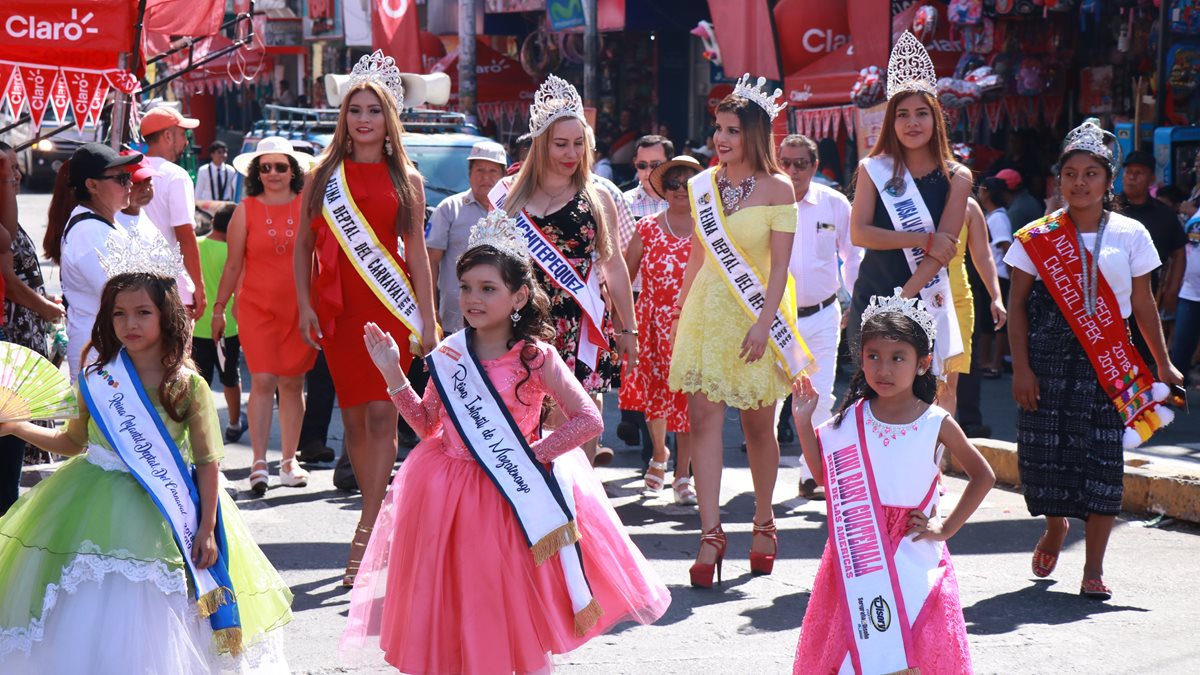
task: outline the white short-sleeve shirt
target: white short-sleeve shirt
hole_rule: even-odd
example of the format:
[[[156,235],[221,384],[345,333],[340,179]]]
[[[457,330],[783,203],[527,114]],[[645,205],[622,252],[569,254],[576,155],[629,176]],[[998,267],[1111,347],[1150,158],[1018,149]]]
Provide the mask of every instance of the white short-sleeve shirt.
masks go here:
[[[146,159],[160,175],[153,178],[154,198],[143,208],[143,212],[156,227],[170,245],[175,246],[178,242],[174,228],[186,224],[195,227],[195,209],[194,186],[188,173],[182,167],[161,157],[146,156]],[[191,304],[195,285],[185,272],[178,280],[181,297],[185,304]]]
[[[985,219],[989,235],[993,258],[999,278],[1007,279],[1009,275],[1008,269],[1004,262],[1004,253],[1000,247],[1002,243],[1007,242],[1011,243],[1013,239],[1012,234],[1012,224],[1006,209],[1001,207],[988,214]]]
[[[1157,268],[1161,263],[1148,230],[1138,221],[1118,213],[1111,213],[1102,244],[1098,269],[1116,297],[1123,318],[1128,318],[1132,312],[1131,298],[1133,278],[1145,275]],[[1011,245],[1004,259],[1006,263],[1040,279],[1036,268],[1019,239]],[[1090,252],[1095,243],[1096,233],[1083,233],[1084,244]]]

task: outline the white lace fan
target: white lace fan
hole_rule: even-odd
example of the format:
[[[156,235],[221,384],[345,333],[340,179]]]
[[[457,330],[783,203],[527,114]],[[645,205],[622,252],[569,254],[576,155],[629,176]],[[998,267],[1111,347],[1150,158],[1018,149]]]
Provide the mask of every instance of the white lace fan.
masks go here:
[[[13,343],[3,342],[0,346],[0,422],[31,420],[73,419],[78,416],[79,410],[78,400],[67,376],[42,356],[30,349]]]

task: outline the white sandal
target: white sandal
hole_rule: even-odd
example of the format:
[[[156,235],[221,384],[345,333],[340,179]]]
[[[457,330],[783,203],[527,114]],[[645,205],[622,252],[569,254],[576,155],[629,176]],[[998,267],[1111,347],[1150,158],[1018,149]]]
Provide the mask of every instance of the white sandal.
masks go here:
[[[668,464],[665,462],[658,462],[650,459],[644,478],[645,484],[644,490],[648,492],[657,492],[661,490],[665,483],[665,474],[668,469]],[[663,472],[663,476],[658,476],[651,473],[651,470],[657,470]]]
[[[692,478],[688,476],[676,478],[672,485],[674,492],[675,504],[693,506],[697,504],[697,497],[692,487]]]
[[[295,457],[281,461],[280,470],[280,484],[287,487],[306,487],[308,483],[310,474],[306,470],[299,466]],[[293,467],[289,470],[287,467],[289,466]]]
[[[252,466],[253,469],[249,477],[251,491],[257,496],[261,497],[265,494],[269,486],[269,470],[266,460],[255,460]],[[256,468],[261,465],[261,469]]]

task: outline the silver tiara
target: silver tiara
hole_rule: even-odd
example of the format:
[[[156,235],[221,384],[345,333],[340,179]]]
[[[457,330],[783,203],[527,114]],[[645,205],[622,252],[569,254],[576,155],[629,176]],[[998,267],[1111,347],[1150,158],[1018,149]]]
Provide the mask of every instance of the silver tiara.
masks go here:
[[[381,86],[392,95],[397,108],[404,109],[404,90],[399,70],[391,56],[385,56],[382,50],[376,50],[372,54],[361,57],[352,70],[348,82],[350,88],[366,82],[373,82]]]
[[[899,313],[914,321],[926,334],[931,344],[936,339],[936,326],[934,317],[928,312],[924,303],[918,298],[909,299],[902,296],[902,289],[896,286],[893,296],[873,295],[862,315],[862,325],[875,316],[888,313]]]
[[[546,131],[554,121],[567,117],[574,117],[586,123],[583,103],[576,88],[568,82],[551,73],[538,89],[535,95],[533,104],[529,107],[530,117],[530,135],[536,137]]]
[[[772,94],[768,95],[765,89],[766,77],[759,77],[753,87],[750,83],[751,74],[745,73],[737,82],[731,94],[750,100],[762,108],[773,122],[780,111],[786,110],[787,102],[777,103],[783,92],[777,87]]]
[[[910,31],[905,31],[897,41],[891,52],[888,65],[886,94],[888,101],[899,93],[920,91],[937,96],[937,75],[931,59],[923,44]]]
[[[169,244],[164,237],[157,233],[152,236],[146,236],[139,233],[131,233],[126,236],[110,236],[107,241],[103,250],[97,251],[100,264],[109,279],[122,274],[146,274],[160,278],[175,279],[183,275],[184,267],[178,244]]]
[[[527,258],[530,253],[525,239],[517,228],[515,220],[509,217],[503,209],[495,209],[482,218],[471,228],[468,240],[468,248],[485,245],[493,247],[503,253],[518,258]]]
[[[1114,135],[1100,127],[1098,118],[1088,118],[1079,126],[1069,132],[1064,139],[1062,154],[1066,154],[1074,151],[1086,151],[1101,157],[1114,167],[1118,163],[1114,157],[1114,148],[1119,149]]]

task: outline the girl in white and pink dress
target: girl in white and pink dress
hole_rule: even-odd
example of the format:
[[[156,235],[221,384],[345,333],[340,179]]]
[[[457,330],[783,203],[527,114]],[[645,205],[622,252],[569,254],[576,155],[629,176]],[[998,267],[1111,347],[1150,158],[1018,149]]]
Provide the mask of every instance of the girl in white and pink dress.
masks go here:
[[[803,621],[793,673],[857,673],[898,672],[917,667],[922,674],[962,675],[972,670],[957,581],[945,541],[955,534],[979,505],[995,481],[990,467],[946,411],[933,404],[937,384],[931,369],[934,321],[919,301],[901,298],[899,288],[893,297],[874,296],[863,315],[861,365],[839,414],[814,431],[811,421],[819,397],[806,376],[794,385],[793,411],[805,459],[826,490],[830,532]],[[971,479],[956,506],[943,521],[939,513],[937,485],[942,446],[949,450]]]

